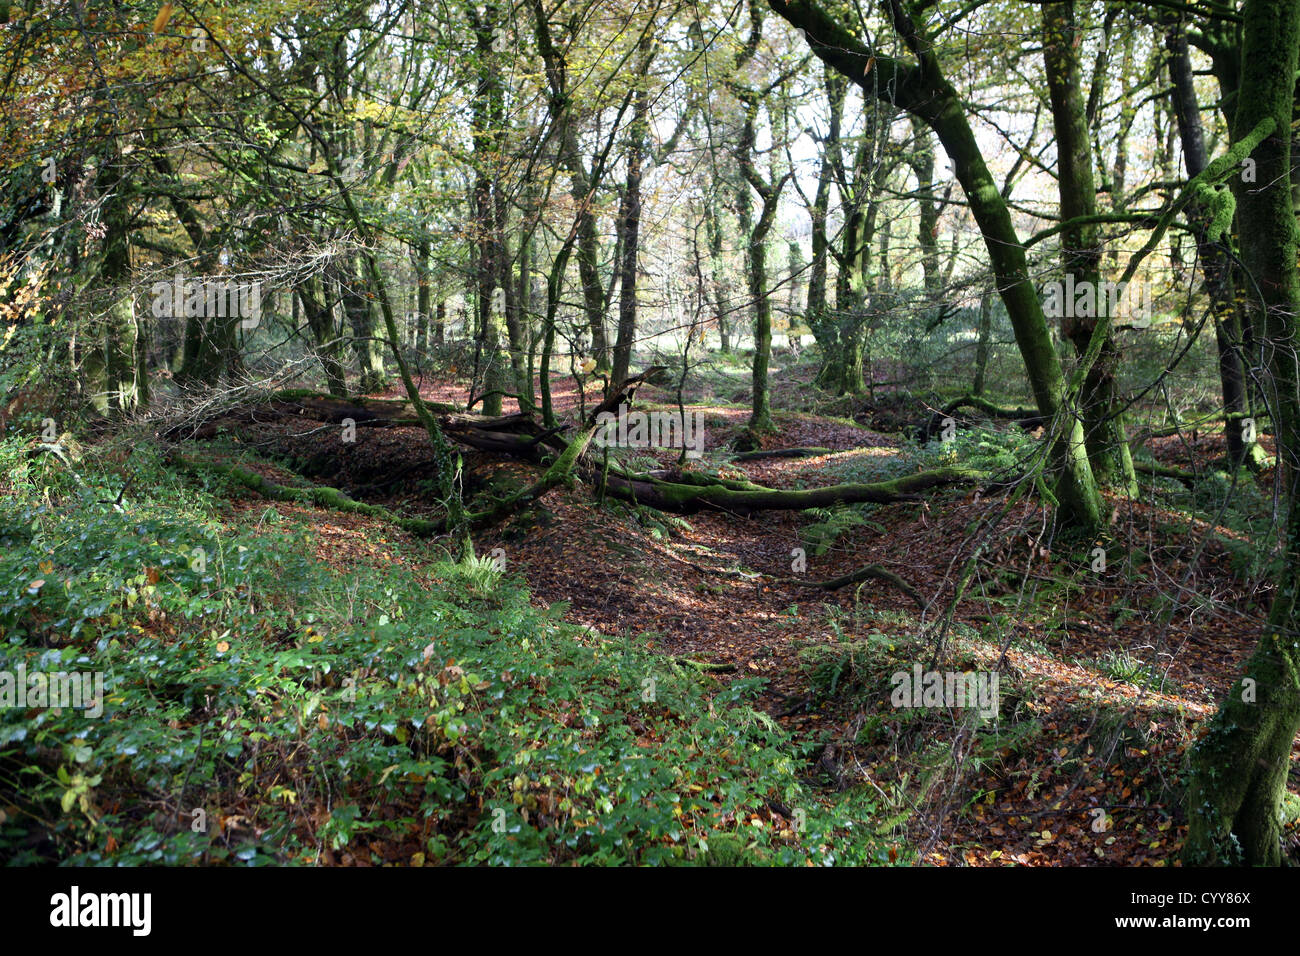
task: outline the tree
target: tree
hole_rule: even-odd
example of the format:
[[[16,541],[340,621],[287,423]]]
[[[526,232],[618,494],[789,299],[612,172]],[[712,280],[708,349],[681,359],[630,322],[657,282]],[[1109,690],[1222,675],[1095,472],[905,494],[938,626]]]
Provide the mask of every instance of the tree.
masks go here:
[[[1078,55],[1080,35],[1072,0],[1061,3],[1049,3],[1042,6],[1043,54],[1056,136],[1062,241],[1063,270],[1078,284],[1087,283],[1092,289],[1101,289],[1102,249],[1087,120]],[[1084,382],[1079,404],[1090,465],[1097,482],[1134,497],[1137,493],[1137,482],[1123,423],[1123,408],[1116,379],[1118,354],[1112,337],[1108,335]],[[1087,351],[1101,313],[1110,304],[1098,294],[1095,313],[1075,316],[1073,308],[1066,308],[1062,330],[1080,355]]]
[[[909,7],[901,0],[890,0],[891,23],[916,61],[909,63],[875,52],[810,0],[768,0],[775,11],[804,32],[814,52],[876,98],[891,102],[922,119],[937,135],[949,157],[986,244],[1000,293],[1007,309],[1039,412],[1053,422],[1052,457],[1055,467],[1059,516],[1065,524],[1092,531],[1101,526],[1101,500],[1087,455],[1082,423],[1063,404],[1066,383],[1037,292],[1029,277],[1024,248],[1015,230],[1005,201],[993,181],[954,87],[945,77],[930,38],[917,27]]]
[[[1300,537],[1300,377],[1297,372],[1296,342],[1300,329],[1300,236],[1290,184],[1295,77],[1300,46],[1300,0],[1247,0],[1242,11],[1241,79],[1232,136],[1235,144],[1261,132],[1265,138],[1251,153],[1262,188],[1234,179],[1242,261],[1256,291],[1246,302],[1247,317],[1269,357],[1267,396],[1274,419],[1287,508],[1283,539],[1285,557],[1265,632],[1246,665],[1243,678],[1227,693],[1206,734],[1194,748],[1188,797],[1189,825],[1184,858],[1196,864],[1280,865],[1282,855],[1279,807],[1286,784],[1290,754],[1300,724]]]

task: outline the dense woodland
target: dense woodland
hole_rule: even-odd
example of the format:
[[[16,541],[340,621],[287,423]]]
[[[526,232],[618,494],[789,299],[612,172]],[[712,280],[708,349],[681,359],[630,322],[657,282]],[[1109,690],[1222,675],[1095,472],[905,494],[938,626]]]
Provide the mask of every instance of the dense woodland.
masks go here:
[[[15,865],[1282,865],[1300,858],[1300,156],[1300,0],[1109,2],[997,0],[599,0],[168,2],[0,1],[0,859]]]

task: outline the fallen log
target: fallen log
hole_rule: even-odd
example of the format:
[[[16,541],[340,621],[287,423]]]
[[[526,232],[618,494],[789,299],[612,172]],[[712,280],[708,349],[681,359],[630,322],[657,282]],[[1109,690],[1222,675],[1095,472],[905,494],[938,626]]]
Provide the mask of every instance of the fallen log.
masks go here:
[[[192,471],[210,471],[223,476],[269,499],[297,503],[308,503],[348,513],[356,513],[385,520],[417,536],[431,536],[444,530],[445,522],[400,516],[383,507],[356,501],[337,489],[321,486],[294,488],[276,483],[255,472],[232,464],[192,459],[174,454],[173,460]]]
[[[542,478],[527,488],[497,502],[484,511],[471,514],[468,519],[471,527],[481,527],[495,523],[517,510],[530,504],[567,479],[584,453],[596,430],[596,426],[591,424],[569,443],[562,454],[549,466]]]
[[[733,672],[737,669],[737,665],[733,663],[705,662],[695,660],[685,656],[677,656],[668,658],[672,663],[681,666],[687,666],[702,672]]]
[[[835,453],[831,449],[816,447],[799,447],[773,450],[744,452],[733,456],[732,461],[743,462],[761,460],[816,457]]]
[[[1198,476],[1193,473],[1170,466],[1163,465],[1158,463],[1134,462],[1134,469],[1138,472],[1158,477],[1172,478],[1179,481],[1186,487],[1190,489],[1194,486]]]
[[[843,484],[810,489],[782,490],[755,486],[751,488],[730,488],[723,484],[713,483],[702,485],[663,481],[652,478],[629,478],[611,474],[606,479],[606,490],[609,494],[663,511],[682,513],[694,513],[706,507],[743,515],[762,510],[802,510],[863,502],[882,503],[920,499],[918,492],[947,485],[973,483],[982,476],[972,469],[949,467],[880,482]]]
[[[923,443],[927,442],[941,430],[943,421],[961,408],[971,408],[981,412],[990,418],[1010,420],[1024,431],[1031,431],[1047,423],[1047,418],[1041,415],[1035,409],[1019,408],[1003,408],[979,396],[965,395],[948,403],[939,410],[935,411],[926,422],[917,429],[918,440]]]
[[[287,389],[273,392],[269,397],[270,401],[325,404],[336,403],[346,404],[381,413],[387,411],[387,417],[395,417],[399,409],[388,406],[410,406],[410,398],[385,399],[343,396],[306,389]],[[433,411],[452,413],[460,411],[460,406],[447,403],[433,402],[425,400],[424,405]]]

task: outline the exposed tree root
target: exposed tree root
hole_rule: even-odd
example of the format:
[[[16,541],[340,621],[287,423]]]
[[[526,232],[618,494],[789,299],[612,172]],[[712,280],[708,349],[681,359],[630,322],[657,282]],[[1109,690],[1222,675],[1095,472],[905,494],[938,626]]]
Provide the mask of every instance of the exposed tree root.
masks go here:
[[[806,587],[830,591],[871,579],[883,580],[892,584],[915,602],[920,610],[924,611],[927,605],[920,593],[897,574],[876,564],[872,564],[845,575],[825,581],[807,581],[794,578],[778,578],[779,581],[796,584]]]

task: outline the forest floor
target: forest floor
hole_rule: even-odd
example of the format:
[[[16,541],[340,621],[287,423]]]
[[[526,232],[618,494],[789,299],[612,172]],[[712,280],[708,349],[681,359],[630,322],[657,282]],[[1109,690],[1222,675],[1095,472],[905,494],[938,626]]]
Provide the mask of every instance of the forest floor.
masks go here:
[[[507,574],[524,579],[536,605],[567,604],[567,619],[607,634],[634,637],[656,652],[728,666],[711,680],[761,679],[758,703],[817,756],[807,775],[826,791],[868,786],[907,816],[908,843],[931,865],[1172,865],[1184,839],[1185,751],[1235,680],[1260,634],[1269,596],[1264,576],[1241,568],[1243,534],[1190,516],[1175,506],[1175,494],[1144,485],[1141,501],[1114,499],[1110,535],[1102,541],[1050,541],[1048,511],[1031,495],[1014,502],[968,489],[928,493],[923,500],[860,508],[851,519],[806,514],[778,511],[744,517],[709,511],[677,519],[617,503],[594,508],[591,488],[578,483],[552,492],[527,512],[477,538],[477,552],[504,554]],[[905,470],[902,438],[841,419],[782,412],[765,448],[824,447],[827,455],[731,464],[723,450],[748,419],[746,408],[696,405],[706,416],[709,453],[699,464],[770,487],[791,488],[891,477]],[[419,477],[432,462],[427,440],[419,428],[362,429],[343,455],[335,435],[281,420],[242,428],[239,441],[285,462],[333,461],[333,472],[318,480],[407,514],[430,513]],[[916,635],[943,614],[977,540],[984,546],[975,576],[955,612],[943,661],[958,669],[1000,669],[1002,702],[991,727],[956,709],[902,713],[889,707],[889,674],[931,661],[933,650]],[[318,528],[317,555],[338,568],[354,560],[390,560],[395,573],[420,571],[404,535],[379,519],[275,503]],[[926,598],[924,616],[904,593],[878,579],[830,593],[794,583],[792,566],[802,547],[808,581],[827,580],[872,563],[897,572]],[[1216,449],[1213,435],[1192,442],[1160,438],[1146,444],[1160,464],[1208,468]],[[469,471],[496,471],[495,486],[528,481],[536,469],[508,459],[466,453]],[[256,469],[279,483],[302,484],[301,476],[267,460]],[[427,399],[462,398],[450,382],[424,389]],[[574,406],[576,389],[556,388],[558,408]],[[667,402],[665,392],[646,388],[638,401]],[[235,507],[261,511],[267,504],[251,495]],[[1094,546],[1105,548],[1106,569],[1096,570]],[[668,465],[676,454],[658,449],[653,456]],[[1300,790],[1300,769],[1291,770],[1291,790]]]

